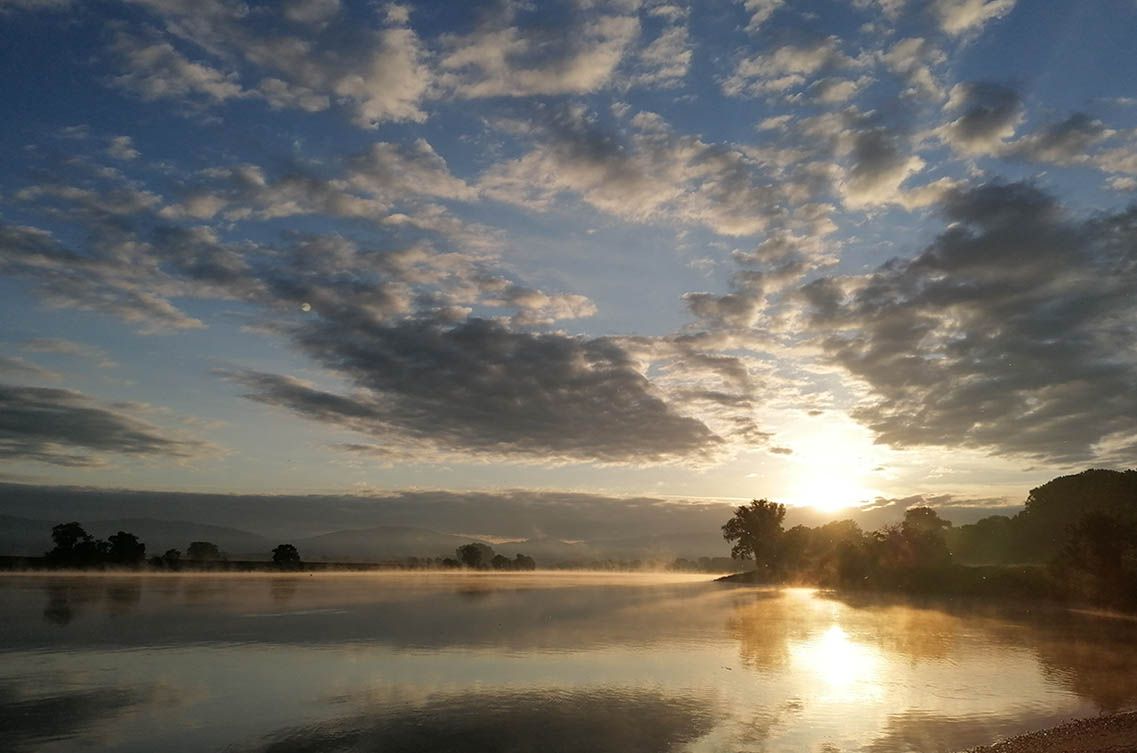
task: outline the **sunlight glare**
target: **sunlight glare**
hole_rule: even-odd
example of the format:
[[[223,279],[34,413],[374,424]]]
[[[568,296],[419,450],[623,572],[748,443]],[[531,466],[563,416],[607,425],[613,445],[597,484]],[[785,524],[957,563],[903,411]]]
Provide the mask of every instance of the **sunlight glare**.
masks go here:
[[[879,654],[869,646],[852,641],[840,626],[834,625],[822,634],[791,647],[791,654],[795,668],[809,672],[819,681],[819,696],[822,700],[848,702],[878,696],[881,691],[878,678],[881,662]]]

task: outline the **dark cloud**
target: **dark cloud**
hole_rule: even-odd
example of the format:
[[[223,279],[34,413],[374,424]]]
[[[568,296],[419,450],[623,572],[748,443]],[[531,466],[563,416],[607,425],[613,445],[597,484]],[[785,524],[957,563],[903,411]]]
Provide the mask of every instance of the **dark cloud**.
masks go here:
[[[966,154],[987,154],[999,151],[1013,134],[1017,125],[1023,119],[1023,105],[1021,97],[1015,90],[1003,85],[987,82],[969,82],[953,86],[946,107],[947,111],[960,113],[957,118],[943,127],[940,132],[943,139],[955,149]]]
[[[245,372],[234,376],[253,391],[248,396],[262,402],[287,407],[310,418],[334,423],[375,436],[409,438],[448,450],[621,462],[705,455],[723,441],[698,420],[678,414],[654,389],[625,351],[611,340],[512,331],[500,323],[475,318],[452,326],[436,320],[414,319],[384,325],[350,319],[350,311],[342,317],[294,329],[293,339],[309,356],[351,380],[362,391],[348,396],[331,394],[280,376]]]
[[[203,323],[179,310],[162,294],[171,292],[169,282],[156,268],[155,261],[145,250],[113,233],[94,240],[86,253],[80,253],[65,246],[49,233],[37,228],[0,224],[0,273],[33,279],[48,303],[110,314],[137,325],[145,331],[200,328]]]
[[[1064,120],[1033,132],[1014,142],[1007,150],[1007,155],[1037,162],[1064,165],[1087,164],[1091,158],[1091,149],[1109,136],[1110,132],[1102,122],[1084,113],[1075,113]]]
[[[17,380],[38,382],[59,380],[61,375],[21,358],[0,356],[0,376]]]
[[[263,329],[280,334],[357,389],[351,396],[331,396],[280,376],[256,375],[253,395],[263,402],[287,405],[303,415],[373,435],[395,432],[406,450],[439,450],[616,462],[707,459],[725,443],[714,429],[683,412],[699,400],[675,401],[646,377],[647,365],[630,355],[617,340],[533,332],[532,328],[593,314],[596,307],[585,296],[542,291],[505,277],[493,255],[479,250],[446,251],[424,241],[362,245],[340,235],[288,236],[281,245],[225,241],[214,228],[178,224],[195,211],[212,212],[222,205],[269,216],[302,211],[305,202],[325,204],[333,198],[302,188],[351,184],[367,196],[347,197],[369,203],[394,193],[406,194],[412,181],[421,193],[459,198],[469,193],[424,141],[408,150],[381,143],[345,163],[346,177],[338,182],[308,177],[270,181],[253,165],[223,171],[214,176],[223,186],[219,204],[200,208],[189,198],[182,208],[133,207],[108,224],[86,210],[91,197],[57,192],[49,196],[76,225],[87,230],[87,242],[74,251],[43,230],[19,226],[0,227],[0,270],[34,280],[54,304],[93,309],[137,323],[143,332],[206,326],[181,312],[171,301],[182,298],[241,301]],[[726,423],[732,435],[759,440],[765,438],[748,418]],[[27,192],[27,201],[40,207],[47,193]]]
[[[1131,456],[1137,449],[1137,353],[1132,346],[1137,329],[1137,209],[1080,220],[1068,217],[1054,198],[1027,184],[991,184],[950,194],[942,206],[949,226],[929,247],[911,259],[895,259],[862,277],[820,279],[800,291],[827,355],[869,386],[873,398],[853,411],[855,416],[875,431],[879,441],[898,447],[925,445],[975,448],[1003,454],[1021,454],[1060,463]]]
[[[0,460],[28,460],[66,466],[82,466],[99,465],[101,452],[183,458],[199,455],[209,448],[203,443],[176,437],[149,423],[133,416],[121,405],[100,405],[77,391],[0,384]]]

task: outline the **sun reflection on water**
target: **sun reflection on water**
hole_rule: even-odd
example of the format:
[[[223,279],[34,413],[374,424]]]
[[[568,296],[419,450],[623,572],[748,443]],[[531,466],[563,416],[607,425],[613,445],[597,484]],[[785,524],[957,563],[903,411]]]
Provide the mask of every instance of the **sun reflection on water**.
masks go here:
[[[823,633],[805,641],[791,644],[790,655],[793,669],[817,678],[817,699],[828,702],[849,702],[880,698],[882,694],[881,671],[883,664],[879,651],[872,647],[853,641],[839,625],[834,624]]]

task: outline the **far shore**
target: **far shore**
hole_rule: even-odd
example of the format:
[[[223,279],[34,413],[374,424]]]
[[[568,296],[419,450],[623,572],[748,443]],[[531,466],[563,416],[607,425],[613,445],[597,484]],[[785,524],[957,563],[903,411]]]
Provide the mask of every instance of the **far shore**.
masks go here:
[[[1137,749],[1137,710],[1076,720],[1050,728],[1027,733],[992,744],[969,749],[966,753],[1134,753]]]

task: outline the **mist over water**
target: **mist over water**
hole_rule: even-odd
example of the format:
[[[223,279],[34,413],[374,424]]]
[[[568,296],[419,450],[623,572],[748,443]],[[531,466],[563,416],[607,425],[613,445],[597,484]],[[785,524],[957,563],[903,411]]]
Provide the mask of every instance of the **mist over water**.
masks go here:
[[[7,576],[0,579],[0,722],[2,749],[17,751],[269,751],[280,753],[327,751],[953,751],[1069,718],[1137,706],[1137,621],[1051,609],[873,598],[839,599],[809,590],[726,586],[687,576],[547,574],[480,576],[439,573],[293,576]]]

